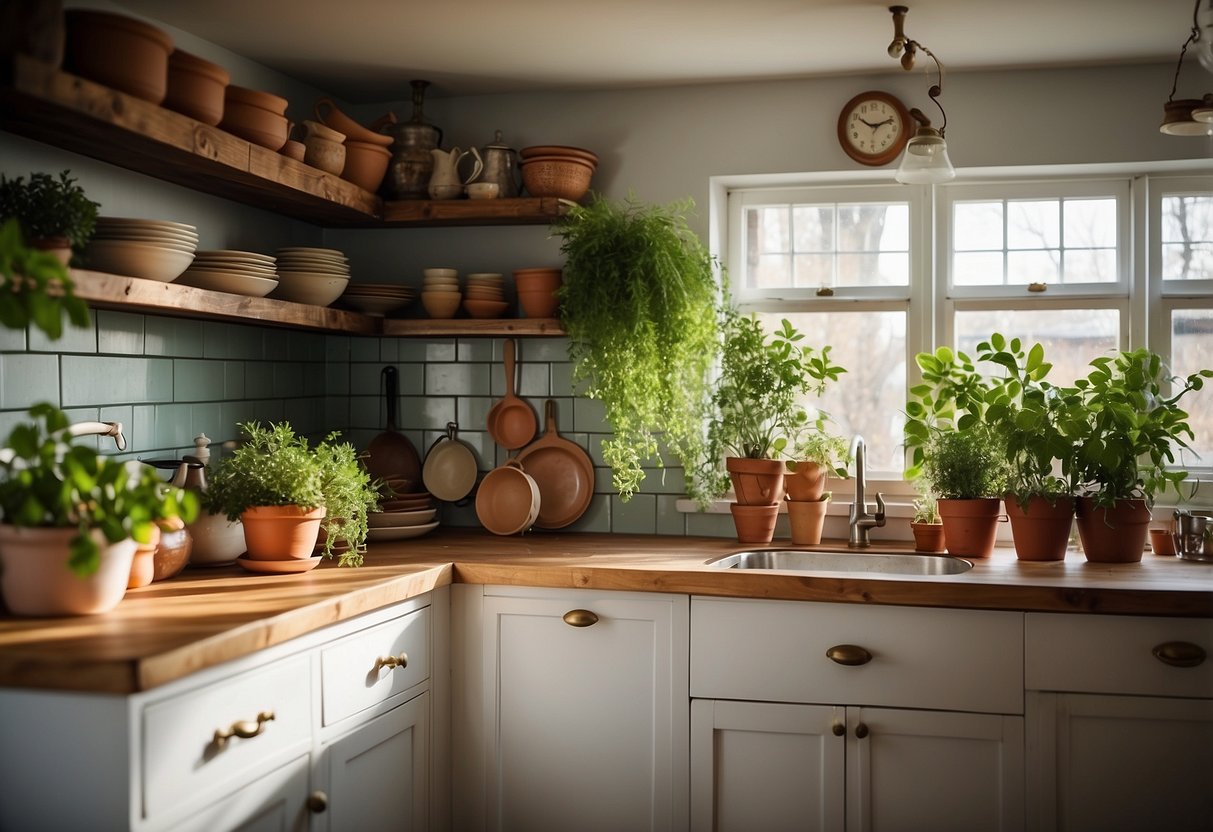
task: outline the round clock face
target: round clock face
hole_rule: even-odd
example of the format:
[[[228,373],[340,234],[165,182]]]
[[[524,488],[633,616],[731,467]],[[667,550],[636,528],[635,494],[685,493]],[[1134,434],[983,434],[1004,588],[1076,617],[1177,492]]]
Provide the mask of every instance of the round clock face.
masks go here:
[[[839,140],[844,150],[850,157],[863,164],[874,166],[884,165],[897,157],[905,147],[911,132],[910,118],[905,108],[898,99],[889,94],[877,91],[868,91],[855,96],[842,109],[838,124]]]

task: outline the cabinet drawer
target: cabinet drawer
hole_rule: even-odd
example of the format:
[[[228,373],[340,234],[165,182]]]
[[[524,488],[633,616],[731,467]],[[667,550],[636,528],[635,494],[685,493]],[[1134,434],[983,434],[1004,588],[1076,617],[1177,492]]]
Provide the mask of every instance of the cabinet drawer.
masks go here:
[[[830,704],[852,704],[1009,713],[1023,713],[1023,617],[1021,613],[779,601],[695,598],[691,610],[691,693],[692,697]],[[858,665],[842,665],[826,656],[829,649],[841,645],[855,645],[870,653],[870,660]]]
[[[1033,690],[1088,692],[1213,698],[1213,620],[1088,615],[1029,614],[1026,618],[1026,687]],[[1205,657],[1196,667],[1178,667],[1166,663],[1154,655],[1155,648],[1174,642],[1192,645],[1204,651]]]
[[[331,725],[417,685],[429,677],[429,608],[423,608],[336,642],[322,650],[321,657],[324,726]]]
[[[285,756],[308,748],[311,734],[310,659],[306,656],[298,656],[213,683],[205,687],[147,705],[142,712],[143,752],[142,778],[145,816],[151,817],[213,791],[219,794],[244,783]],[[235,729],[256,735],[217,740],[217,733]],[[272,714],[272,719],[258,723],[259,714]]]

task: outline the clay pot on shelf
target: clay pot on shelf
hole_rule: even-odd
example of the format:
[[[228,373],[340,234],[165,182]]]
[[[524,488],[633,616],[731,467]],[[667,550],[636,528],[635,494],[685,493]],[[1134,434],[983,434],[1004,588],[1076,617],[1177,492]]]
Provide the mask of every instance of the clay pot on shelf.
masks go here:
[[[937,503],[944,530],[947,552],[953,556],[982,558],[991,556],[995,544],[998,523],[1007,518],[999,513],[1002,501],[998,498],[956,499],[940,498]]]
[[[1151,516],[1151,512],[1144,500],[1138,499],[1117,500],[1112,507],[1097,506],[1091,497],[1079,497],[1076,504],[1077,526],[1082,547],[1087,560],[1091,562],[1108,563],[1136,563],[1142,560]]]
[[[768,505],[747,505],[732,503],[730,507],[736,529],[738,542],[760,544],[770,543],[773,538],[780,507],[778,504]]]
[[[169,56],[173,49],[172,39],[161,30],[140,20],[119,14],[83,9],[70,9],[64,12],[66,27],[66,56],[69,68],[72,72],[111,88],[159,105],[165,98],[167,89]]]
[[[279,151],[287,141],[290,124],[284,114],[288,105],[287,100],[271,94],[230,84],[226,89],[223,119],[220,124],[221,128],[252,143],[265,147],[275,152]]]
[[[806,461],[799,461],[794,464],[793,470],[785,471],[784,478],[785,490],[789,500],[802,501],[815,501],[823,498],[827,469],[818,463]]]
[[[340,175],[344,169],[346,160],[345,135],[316,121],[307,120],[302,123],[306,133],[304,141],[305,149],[303,161],[307,164],[334,175]]]
[[[559,308],[559,301],[553,292],[548,290],[538,290],[532,291],[519,289],[517,293],[520,309],[526,318],[550,318],[555,316]]]
[[[342,178],[363,189],[373,193],[378,189],[386,173],[391,154],[387,149],[380,145],[347,138],[345,142],[345,163],[341,173]]]
[[[137,543],[133,557],[127,585],[128,589],[146,586],[152,584],[155,568],[154,563],[155,553],[160,541],[160,528],[154,528],[148,543]]]
[[[163,104],[165,108],[178,112],[212,126],[218,125],[223,118],[226,86],[230,83],[230,75],[223,67],[177,49],[168,58],[167,90]]]
[[[1021,560],[1036,561],[1058,561],[1064,559],[1073,524],[1074,508],[1073,499],[1068,497],[1060,498],[1052,505],[1044,497],[1035,496],[1031,498],[1025,512],[1011,494],[1003,499],[1009,519],[1017,557]]]
[[[911,522],[910,526],[914,537],[916,552],[937,553],[944,553],[946,544],[943,523],[927,523]]]
[[[248,558],[252,560],[282,560],[311,558],[318,538],[321,522],[326,514],[323,507],[307,510],[299,506],[290,505],[286,506],[260,506],[247,509],[241,516]]]
[[[296,140],[288,139],[279,151],[280,154],[299,162],[304,162],[306,149],[304,144]]]
[[[823,527],[830,500],[829,495],[817,500],[794,500],[788,497],[787,506],[792,542],[797,545],[815,545],[821,543]]]

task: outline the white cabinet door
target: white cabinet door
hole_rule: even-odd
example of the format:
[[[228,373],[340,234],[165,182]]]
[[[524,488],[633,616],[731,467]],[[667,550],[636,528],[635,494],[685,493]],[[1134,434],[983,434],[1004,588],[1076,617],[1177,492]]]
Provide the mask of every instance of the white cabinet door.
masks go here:
[[[691,709],[691,828],[697,832],[750,832],[754,830],[812,832],[844,829],[845,709],[838,707],[695,699]]]
[[[262,776],[245,786],[215,802],[208,808],[183,821],[174,822],[166,825],[153,824],[145,828],[172,830],[176,832],[307,832],[309,814],[306,807],[308,791],[309,758],[304,756]]]
[[[381,832],[385,830],[425,830],[428,822],[429,694],[425,693],[376,718],[323,747],[315,783],[327,794],[327,809],[314,817],[313,832]]]
[[[606,832],[683,829],[687,826],[689,697],[687,684],[688,600],[685,596],[529,590],[530,597],[485,596],[483,614],[485,709],[485,826],[492,830],[570,830]]]
[[[1180,832],[1213,829],[1213,700],[1071,694],[1040,694],[1029,697],[1028,719],[1034,727],[1029,764],[1034,775],[1031,806],[1036,829],[1070,832],[1107,832],[1149,830]]]
[[[1024,829],[1024,721],[1022,717],[963,713],[852,707],[847,709],[847,829],[851,832],[936,832],[984,830],[1007,832]]]

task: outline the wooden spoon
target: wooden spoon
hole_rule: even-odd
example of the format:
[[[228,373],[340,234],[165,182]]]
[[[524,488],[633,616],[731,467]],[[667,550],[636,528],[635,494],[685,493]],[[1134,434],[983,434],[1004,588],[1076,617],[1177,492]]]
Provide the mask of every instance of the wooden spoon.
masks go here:
[[[514,393],[515,373],[515,345],[513,339],[507,339],[503,345],[506,386],[506,396],[494,404],[487,416],[487,430],[497,444],[509,450],[516,450],[528,444],[534,438],[537,428],[537,417],[529,404]]]

